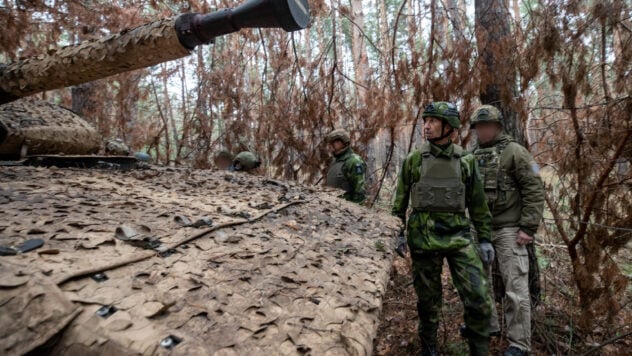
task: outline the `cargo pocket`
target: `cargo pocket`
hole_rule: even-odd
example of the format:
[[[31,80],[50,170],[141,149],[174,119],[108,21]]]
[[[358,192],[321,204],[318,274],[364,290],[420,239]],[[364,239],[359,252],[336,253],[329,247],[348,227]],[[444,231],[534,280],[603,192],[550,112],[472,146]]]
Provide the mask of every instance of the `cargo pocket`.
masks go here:
[[[499,210],[504,210],[504,208],[515,199],[514,197],[517,193],[517,188],[512,178],[505,173],[501,171],[498,183],[498,189],[495,204],[495,208]]]
[[[525,246],[514,246],[513,249],[514,258],[515,260],[514,264],[516,272],[519,275],[523,274],[527,274],[529,270],[529,265],[528,252]]]

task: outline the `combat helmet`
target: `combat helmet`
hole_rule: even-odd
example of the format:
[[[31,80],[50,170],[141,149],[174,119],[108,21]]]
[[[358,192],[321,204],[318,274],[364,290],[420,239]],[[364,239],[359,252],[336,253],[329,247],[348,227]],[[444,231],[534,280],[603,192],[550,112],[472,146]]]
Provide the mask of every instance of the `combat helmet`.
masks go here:
[[[326,136],[326,141],[327,143],[331,143],[335,141],[335,140],[339,140],[343,142],[345,144],[349,144],[350,142],[350,136],[349,132],[343,129],[336,129],[332,131]]]
[[[493,122],[502,125],[501,121],[503,117],[501,112],[495,107],[491,105],[482,105],[476,109],[473,113],[470,118],[470,129],[474,129],[478,123],[489,122]]]
[[[247,171],[252,170],[257,168],[261,165],[261,161],[251,152],[247,151],[242,151],[236,156],[233,162],[233,169],[236,171]]]
[[[461,126],[460,118],[458,110],[455,104],[448,102],[441,101],[437,102],[433,102],[426,106],[422,115],[423,118],[430,117],[441,119],[441,136],[433,138],[428,138],[428,141],[433,142],[439,142],[444,139],[449,137],[453,134],[454,130],[460,128]],[[449,125],[449,130],[444,134],[446,124]]]
[[[426,106],[422,115],[423,118],[428,117],[434,117],[442,119],[449,124],[452,128],[457,129],[461,127],[460,116],[457,108],[455,104],[448,102],[438,101],[440,102],[433,102]]]

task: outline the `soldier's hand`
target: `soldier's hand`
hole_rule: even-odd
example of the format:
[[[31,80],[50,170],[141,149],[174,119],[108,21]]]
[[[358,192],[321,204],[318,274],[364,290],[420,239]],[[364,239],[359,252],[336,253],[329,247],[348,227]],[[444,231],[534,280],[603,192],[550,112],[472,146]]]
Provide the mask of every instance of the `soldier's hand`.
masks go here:
[[[397,242],[397,246],[395,250],[400,257],[405,258],[408,249],[407,246],[407,242],[403,230],[401,230],[399,236],[398,234]]]
[[[533,242],[534,238],[526,233],[520,230],[518,233],[516,241],[518,245],[526,245],[532,242]]]
[[[495,252],[493,246],[490,242],[484,240],[479,244],[481,252],[481,256],[482,260],[486,265],[490,265],[493,261],[495,257]]]

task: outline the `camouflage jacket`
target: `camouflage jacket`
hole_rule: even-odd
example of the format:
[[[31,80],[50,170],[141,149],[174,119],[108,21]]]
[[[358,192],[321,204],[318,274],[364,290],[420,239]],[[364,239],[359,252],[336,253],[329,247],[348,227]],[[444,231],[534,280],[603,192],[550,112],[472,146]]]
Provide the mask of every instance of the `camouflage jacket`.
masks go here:
[[[349,148],[334,157],[329,168],[326,185],[343,189],[346,191],[343,195],[344,199],[361,204],[365,201],[365,177],[366,165],[360,156],[356,154]]]
[[[486,198],[478,172],[476,161],[472,154],[464,153],[460,159],[463,183],[465,184],[466,204],[469,220],[465,213],[431,212],[412,211],[407,225],[408,237],[408,243],[412,251],[443,251],[459,249],[471,243],[472,239],[470,231],[470,218],[476,230],[479,240],[486,240],[491,241],[491,215],[487,206]],[[401,218],[406,224],[406,215],[409,204],[411,189],[413,184],[419,181],[422,156],[420,150],[416,149],[404,161],[399,177],[392,209],[392,214]],[[436,157],[444,156],[448,158],[452,157],[454,150],[454,145],[450,144],[443,149],[438,146],[431,144],[430,153]]]
[[[535,234],[542,218],[544,203],[544,191],[537,164],[526,148],[517,143],[508,135],[502,134],[490,144],[475,147],[473,152],[477,159],[480,168],[481,176],[488,199],[488,204],[492,213],[492,224],[495,229],[506,227],[518,227],[523,231],[531,236]]]

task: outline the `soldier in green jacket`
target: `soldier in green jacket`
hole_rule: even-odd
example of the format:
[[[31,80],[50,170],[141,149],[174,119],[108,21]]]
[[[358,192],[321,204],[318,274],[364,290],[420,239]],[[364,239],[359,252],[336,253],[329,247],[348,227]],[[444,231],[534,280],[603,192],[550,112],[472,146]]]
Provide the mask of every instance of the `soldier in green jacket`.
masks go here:
[[[326,140],[334,157],[328,171],[326,182],[326,186],[328,186],[342,189],[346,192],[341,196],[345,199],[359,204],[363,204],[365,200],[365,177],[366,165],[360,156],[354,153],[350,146],[350,136],[348,132],[342,129],[336,129],[327,135]]]
[[[256,169],[261,165],[261,161],[255,156],[255,154],[249,151],[242,151],[236,155],[231,166],[231,170],[236,171],[241,171],[250,172]]]
[[[452,143],[449,136],[461,126],[456,105],[446,102],[434,102],[426,107],[423,113],[426,142],[407,157],[400,172],[392,213],[401,218],[407,228],[407,240],[401,232],[397,250],[401,257],[410,247],[414,277],[413,282],[417,297],[417,306],[419,317],[419,333],[422,343],[422,355],[436,355],[438,320],[442,302],[441,273],[444,259],[447,259],[454,284],[464,305],[464,317],[466,326],[462,333],[468,340],[471,355],[487,355],[489,351],[489,320],[491,313],[491,298],[482,262],[470,230],[470,221],[478,233],[480,248],[483,260],[488,263],[493,261],[494,253],[491,243],[491,218],[474,156],[465,152],[461,147]],[[406,216],[409,204],[412,209],[406,226]]]
[[[473,151],[477,159],[489,206],[492,214],[492,240],[496,252],[500,274],[505,285],[504,310],[509,346],[503,355],[508,356],[519,356],[528,354],[531,344],[530,303],[528,279],[529,263],[526,245],[532,242],[541,220],[544,202],[544,191],[537,164],[527,150],[502,131],[502,115],[498,109],[489,105],[484,105],[475,110],[471,118],[471,128],[477,132],[478,144]],[[495,304],[492,310],[491,333],[500,331]]]

